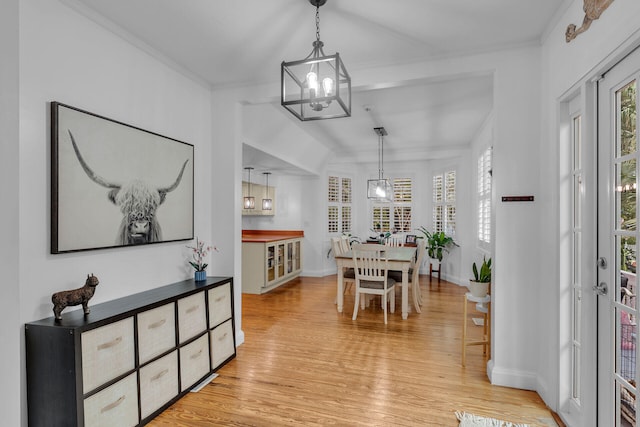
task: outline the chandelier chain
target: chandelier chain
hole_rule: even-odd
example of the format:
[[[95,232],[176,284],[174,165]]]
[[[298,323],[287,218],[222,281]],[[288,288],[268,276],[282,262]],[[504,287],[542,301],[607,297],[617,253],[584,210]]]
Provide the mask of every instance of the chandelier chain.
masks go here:
[[[320,41],[320,35],[319,24],[320,20],[319,15],[319,6],[320,5],[316,4],[316,40],[319,41]]]

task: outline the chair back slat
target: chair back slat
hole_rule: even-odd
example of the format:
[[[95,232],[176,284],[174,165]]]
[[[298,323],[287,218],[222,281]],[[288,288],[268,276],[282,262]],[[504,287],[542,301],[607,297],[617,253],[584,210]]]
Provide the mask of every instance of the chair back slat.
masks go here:
[[[343,253],[347,252],[351,249],[348,236],[341,236],[339,239],[339,244]]]
[[[405,236],[401,235],[390,235],[385,241],[385,245],[392,247],[400,247],[404,246],[405,240]]]
[[[331,240],[331,245],[334,256],[338,256],[343,254],[343,252],[340,245],[340,238],[338,237],[332,237]]]

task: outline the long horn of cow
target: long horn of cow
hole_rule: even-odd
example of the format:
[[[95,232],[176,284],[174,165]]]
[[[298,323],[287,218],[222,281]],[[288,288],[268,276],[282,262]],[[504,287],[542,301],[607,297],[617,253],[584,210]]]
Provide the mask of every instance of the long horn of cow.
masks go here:
[[[164,197],[167,193],[172,191],[177,188],[182,178],[183,174],[184,171],[188,162],[188,158],[184,163],[175,182],[169,187],[165,188],[162,188],[158,189],[159,194],[160,194],[162,199],[161,202],[164,201]]]
[[[75,153],[83,169],[90,179],[98,184],[107,188],[117,189],[121,188],[121,185],[113,183],[108,182],[98,175],[94,173],[91,169],[87,164],[80,153],[74,138],[70,130],[68,130]]]

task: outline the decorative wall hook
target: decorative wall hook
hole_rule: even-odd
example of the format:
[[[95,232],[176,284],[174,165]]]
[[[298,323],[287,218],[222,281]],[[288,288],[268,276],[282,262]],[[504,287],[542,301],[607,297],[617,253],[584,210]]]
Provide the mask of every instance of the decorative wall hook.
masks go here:
[[[567,28],[565,34],[566,42],[568,43],[582,33],[589,29],[590,26],[593,21],[598,19],[600,16],[609,6],[614,0],[584,0],[584,4],[583,8],[585,15],[581,27],[577,28],[575,24],[570,24]]]

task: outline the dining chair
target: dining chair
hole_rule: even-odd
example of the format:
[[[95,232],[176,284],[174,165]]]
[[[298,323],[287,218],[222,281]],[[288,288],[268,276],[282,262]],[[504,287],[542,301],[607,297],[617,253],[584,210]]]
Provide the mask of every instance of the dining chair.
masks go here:
[[[405,239],[404,235],[391,235],[385,240],[385,244],[386,246],[395,247],[400,247],[404,246],[405,240]]]
[[[355,273],[353,268],[345,268],[343,271],[343,280],[344,286],[343,293],[346,293],[352,286],[355,282]],[[350,249],[343,249],[345,248],[343,240],[345,240],[341,237],[331,237],[332,248],[334,255],[338,256],[342,255]]]
[[[388,260],[382,256],[382,250],[379,248],[352,248],[355,273],[355,295],[354,308],[352,320],[356,320],[360,303],[360,298],[361,294],[375,295],[381,295],[381,303],[384,313],[384,323],[387,324],[387,298],[389,298],[390,308],[392,314],[395,310],[395,285],[396,281],[387,275],[388,267]],[[363,245],[366,246],[382,246],[380,245]]]
[[[417,246],[417,254],[414,266],[409,269],[408,276],[409,285],[411,292],[413,302],[417,313],[421,313],[422,298],[419,280],[419,271],[426,253],[426,241],[423,239],[418,239]],[[402,283],[402,272],[397,270],[389,270],[389,276],[397,282]]]
[[[350,250],[351,250],[349,239],[349,237],[344,235],[339,238],[340,239],[339,242],[342,252],[344,253]]]

